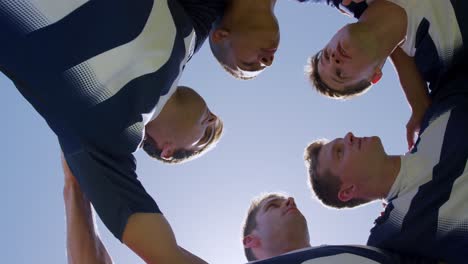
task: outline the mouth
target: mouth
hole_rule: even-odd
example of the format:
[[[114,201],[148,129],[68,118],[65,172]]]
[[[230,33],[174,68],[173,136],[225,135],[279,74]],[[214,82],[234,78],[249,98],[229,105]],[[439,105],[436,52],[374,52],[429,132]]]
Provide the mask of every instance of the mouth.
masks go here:
[[[292,207],[288,209],[287,209],[285,213],[285,215],[298,213],[299,211],[296,207]]]

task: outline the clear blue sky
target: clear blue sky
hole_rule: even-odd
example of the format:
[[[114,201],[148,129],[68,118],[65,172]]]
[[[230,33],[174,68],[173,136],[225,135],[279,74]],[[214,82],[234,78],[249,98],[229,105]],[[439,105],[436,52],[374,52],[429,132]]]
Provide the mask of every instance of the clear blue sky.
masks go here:
[[[408,107],[391,64],[385,64],[383,81],[368,93],[356,99],[342,102],[323,98],[312,89],[303,73],[307,57],[319,50],[338,28],[353,21],[328,7],[315,4],[300,4],[290,0],[278,0],[276,11],[281,29],[281,43],[273,66],[252,82],[234,80],[218,66],[206,45],[188,64],[180,84],[193,87],[205,98],[211,109],[223,119],[225,124],[224,136],[216,149],[199,159],[181,166],[170,166],[151,160],[141,151],[137,155],[140,179],[157,202],[173,227],[179,244],[212,263],[237,264],[246,262],[240,242],[240,227],[251,198],[264,191],[284,191],[295,197],[298,205],[308,220],[312,244],[365,244],[369,230],[382,208],[379,202],[353,210],[338,211],[323,208],[312,196],[309,190],[302,156],[304,147],[312,140],[323,137],[332,138],[344,136],[345,132],[352,131],[358,136],[377,135],[381,137],[387,153],[400,154],[406,152],[405,125],[410,115]],[[65,221],[62,195],[63,179],[60,164],[60,151],[56,138],[42,119],[20,95],[11,82],[0,75],[0,119],[2,123],[0,134],[2,139],[0,157],[2,184],[0,195],[2,206],[0,225],[3,229],[0,250],[0,263],[65,263]],[[102,239],[117,263],[143,263],[134,254],[114,238],[98,220]]]

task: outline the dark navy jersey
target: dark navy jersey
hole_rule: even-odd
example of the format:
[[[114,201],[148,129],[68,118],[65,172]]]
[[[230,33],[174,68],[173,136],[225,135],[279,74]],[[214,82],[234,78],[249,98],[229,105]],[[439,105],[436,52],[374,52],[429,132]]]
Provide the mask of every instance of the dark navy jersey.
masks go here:
[[[225,0],[198,1],[192,0],[65,0],[61,1],[43,0],[1,0],[0,5],[0,26],[1,30],[0,55],[0,69],[12,80],[23,95],[44,118],[57,136],[66,160],[86,195],[91,201],[100,217],[113,234],[120,239],[128,217],[134,212],[160,212],[156,204],[140,184],[135,173],[136,165],[132,153],[138,149],[144,137],[144,126],[158,115],[165,103],[175,90],[185,64],[206,38],[213,21],[223,13]]]
[[[467,263],[468,254],[468,142],[466,138],[468,134],[468,98],[467,94],[459,93],[443,98],[433,103],[426,115],[422,125],[422,132],[413,150],[402,158],[401,170],[387,198],[389,203],[386,207],[383,215],[376,220],[367,244],[406,254],[418,255],[441,260],[447,263]],[[452,86],[463,86],[468,89],[468,79],[465,72],[457,77],[448,81],[441,89],[452,90]]]
[[[417,66],[423,77],[428,83],[432,94],[436,93],[437,84],[442,75],[456,62],[457,58],[461,56],[464,51],[464,41],[468,35],[466,27],[468,22],[466,15],[468,12],[468,4],[462,3],[467,1],[433,0],[428,0],[424,1],[416,0],[386,0],[401,6],[407,14],[408,22],[405,42],[400,46],[406,53],[414,58]]]
[[[366,9],[368,5],[364,0],[364,2],[356,3],[352,2],[347,6],[345,6],[341,4],[342,0],[296,0],[300,2],[304,2],[319,3],[326,4],[341,11],[344,11],[350,15],[356,18],[359,18]]]
[[[420,263],[431,264],[435,264],[435,262],[429,261],[424,261],[418,258],[402,258],[396,255],[392,255],[376,248],[367,246],[347,245],[325,245],[327,246],[314,247],[295,251],[275,257],[263,260],[251,262],[248,264],[344,264],[386,264],[409,263],[415,264]]]

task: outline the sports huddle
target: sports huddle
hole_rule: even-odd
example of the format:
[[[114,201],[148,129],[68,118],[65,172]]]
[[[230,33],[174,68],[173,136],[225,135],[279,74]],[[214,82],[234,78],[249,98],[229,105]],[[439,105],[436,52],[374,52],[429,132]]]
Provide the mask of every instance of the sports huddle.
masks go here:
[[[275,15],[276,0],[115,0],[111,1],[65,0],[58,3],[47,0],[6,0],[1,2],[0,23],[3,35],[0,53],[0,70],[47,123],[57,138],[61,148],[65,182],[63,191],[67,229],[67,257],[69,263],[114,263],[95,228],[92,207],[109,231],[146,263],[208,263],[178,244],[169,222],[158,205],[139,180],[134,153],[140,149],[160,162],[176,165],[194,160],[213,149],[222,138],[224,124],[220,116],[213,112],[195,88],[178,85],[185,66],[206,44],[220,66],[235,79],[251,82],[275,63],[275,54],[280,44],[280,27]],[[341,138],[316,140],[304,146],[305,167],[310,190],[324,206],[339,209],[357,207],[376,200],[385,201],[385,209],[375,222],[365,245],[311,245],[307,220],[297,207],[294,198],[280,193],[261,194],[252,200],[242,226],[242,243],[247,261],[258,264],[383,263],[467,263],[468,256],[468,143],[462,139],[468,132],[468,59],[463,44],[468,41],[468,2],[460,0],[290,0],[290,5],[325,5],[355,20],[337,31],[324,47],[308,59],[306,75],[315,91],[315,96],[351,100],[378,85],[383,75],[383,67],[388,58],[393,64],[405,97],[411,109],[411,117],[406,125],[408,152],[403,155],[387,155],[379,136],[359,137],[350,132]]]

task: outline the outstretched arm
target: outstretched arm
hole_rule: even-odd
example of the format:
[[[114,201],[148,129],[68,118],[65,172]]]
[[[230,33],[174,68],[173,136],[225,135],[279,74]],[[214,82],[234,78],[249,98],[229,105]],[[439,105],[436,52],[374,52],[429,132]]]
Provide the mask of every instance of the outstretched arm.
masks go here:
[[[63,193],[65,203],[67,227],[67,240],[68,262],[72,264],[80,264],[84,263],[95,264],[108,264],[113,262],[95,229],[91,204],[82,191],[66,162],[62,159],[63,166],[65,177],[65,184]],[[164,217],[160,214],[146,213],[135,213],[129,219],[125,229],[123,239],[124,243],[148,263],[155,263],[160,264],[171,263],[206,264],[208,263],[177,245],[171,229]]]
[[[427,85],[416,66],[413,58],[408,55],[399,47],[397,47],[390,56],[400,80],[401,85],[412,111],[412,114],[406,126],[407,130],[407,137],[408,147],[410,150],[414,143],[414,135],[419,132],[420,126],[424,115],[431,102],[428,93]]]
[[[174,235],[167,220],[160,214],[153,214],[137,213],[132,215],[129,219],[123,235],[123,242],[143,259],[148,263],[161,264],[169,263],[180,264],[184,263],[191,264],[208,264],[205,261],[182,248],[177,245]]]
[[[91,205],[89,201],[81,191],[79,186],[76,180],[72,174],[66,162],[62,158],[62,163],[65,177],[64,182],[64,188],[63,193],[65,205],[67,232],[67,241],[68,263],[73,264],[80,264],[84,263],[95,264],[104,264],[113,263],[105,247],[102,243],[95,229]]]

